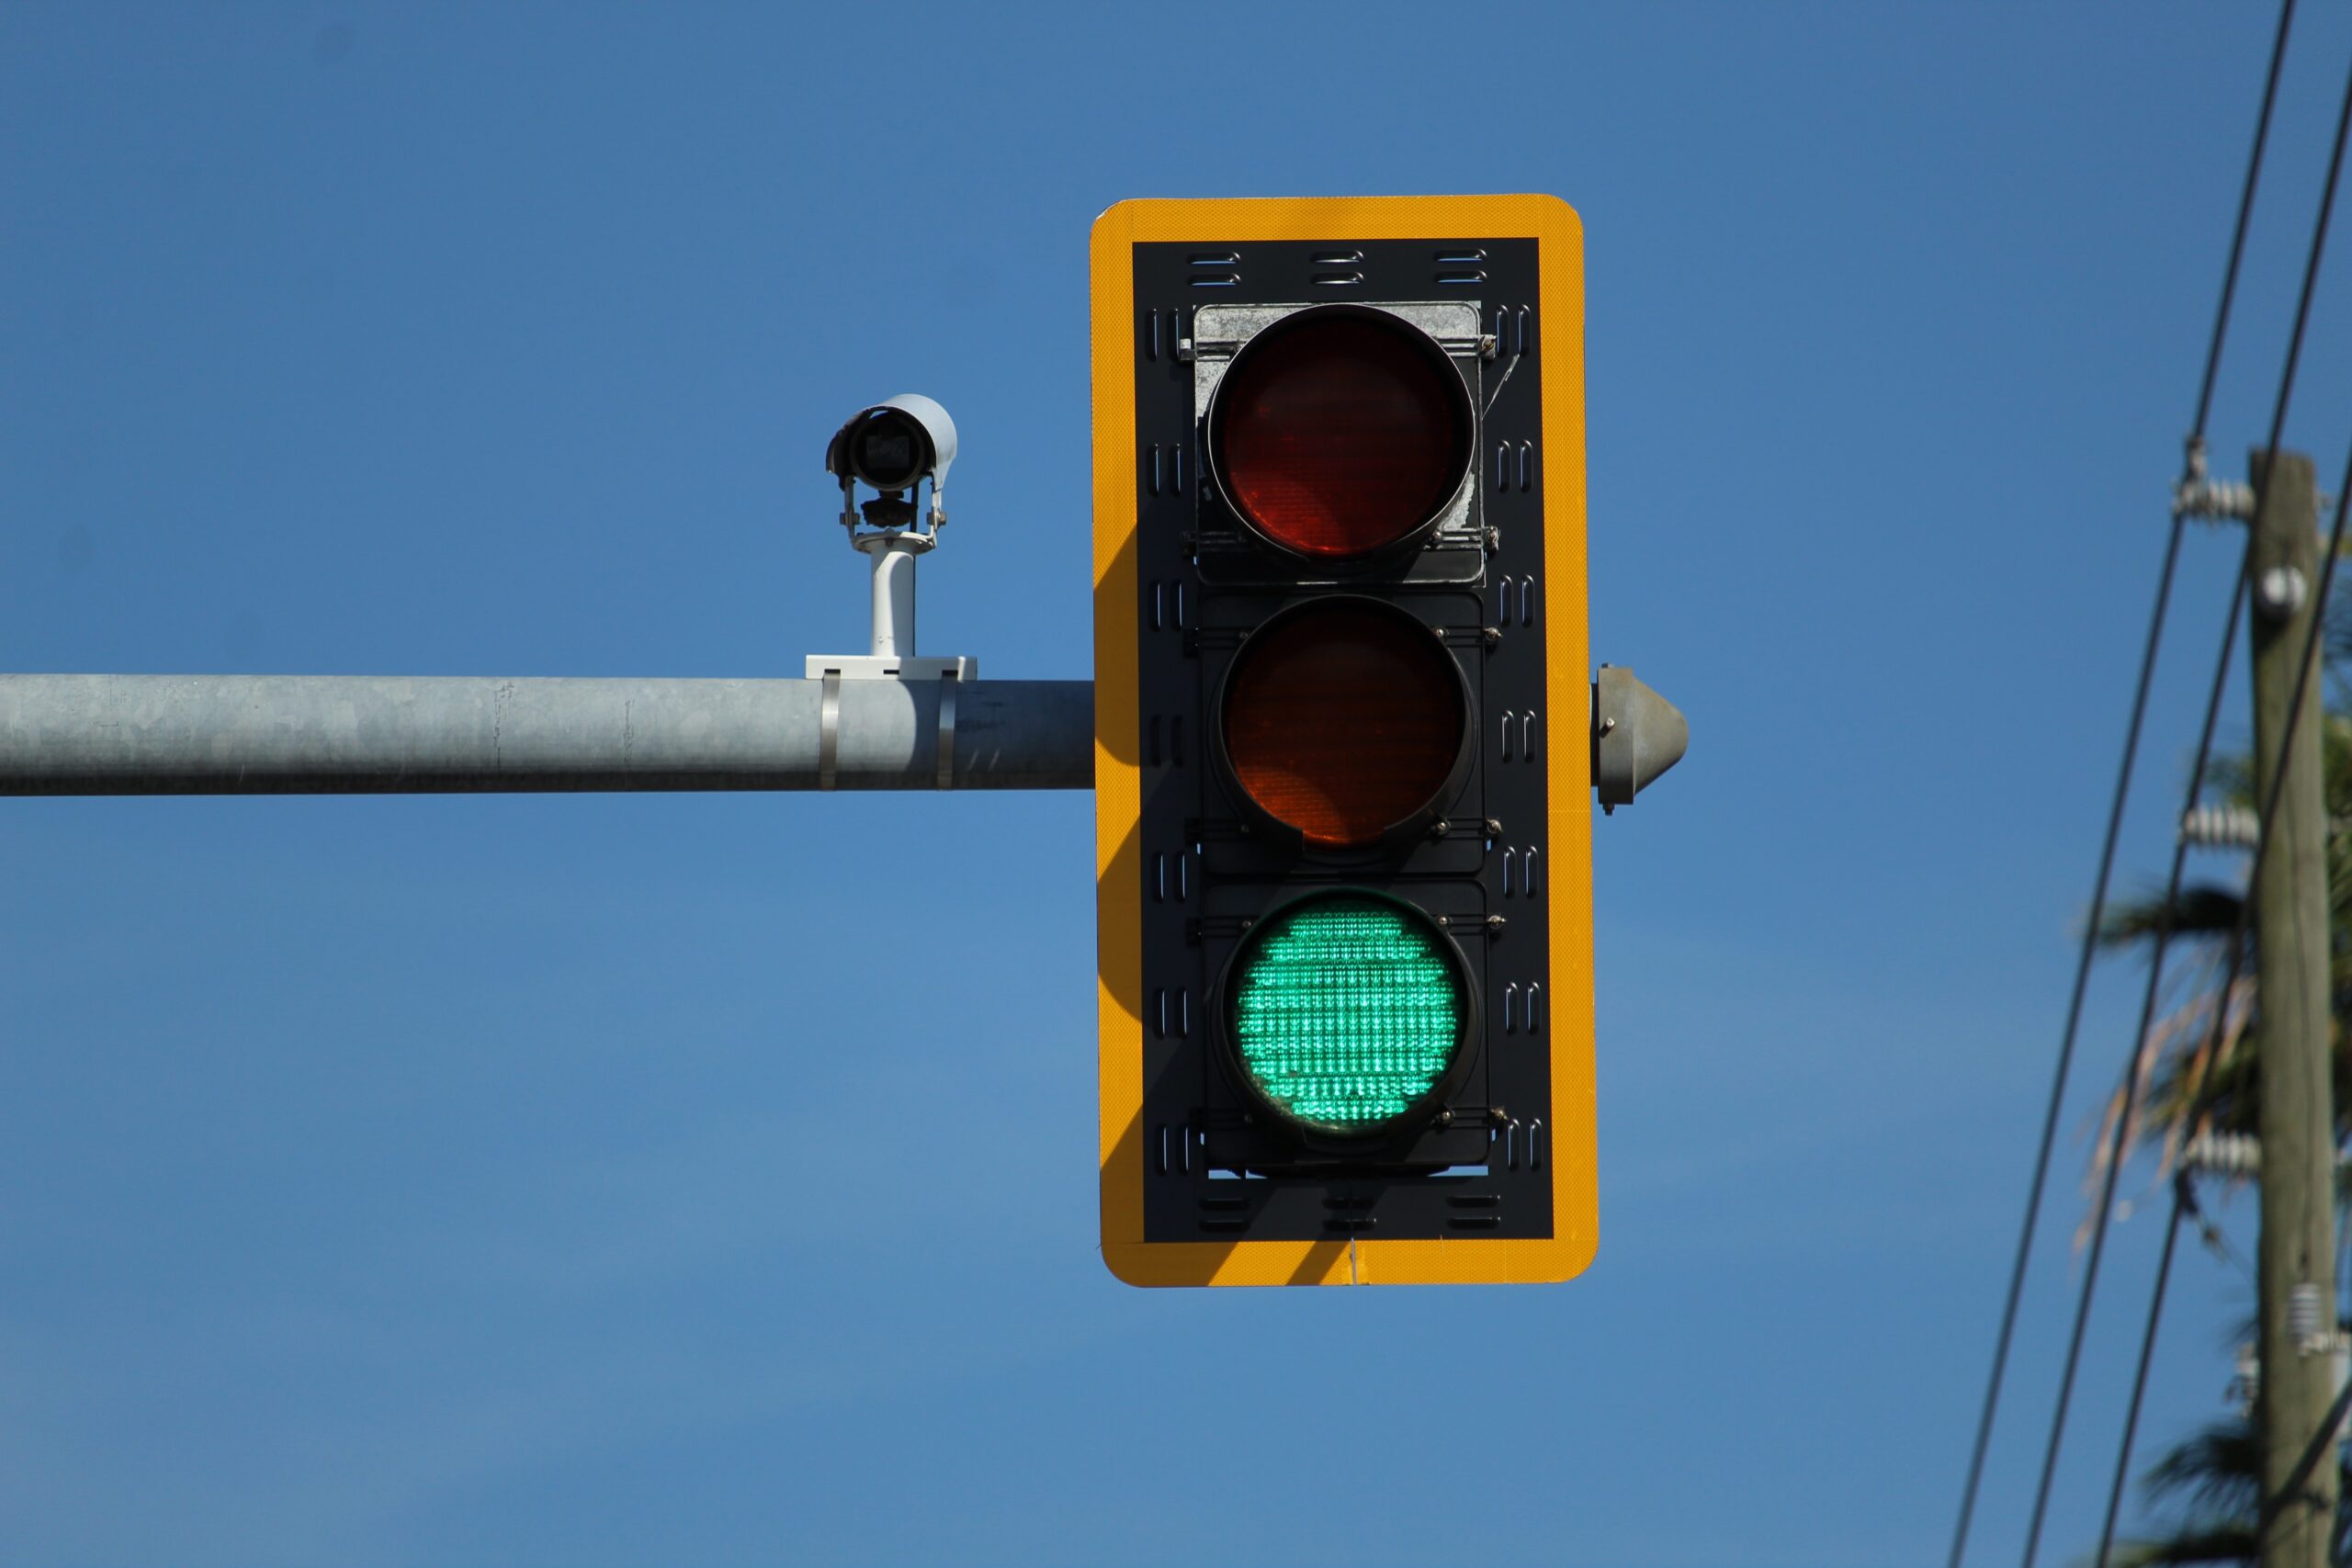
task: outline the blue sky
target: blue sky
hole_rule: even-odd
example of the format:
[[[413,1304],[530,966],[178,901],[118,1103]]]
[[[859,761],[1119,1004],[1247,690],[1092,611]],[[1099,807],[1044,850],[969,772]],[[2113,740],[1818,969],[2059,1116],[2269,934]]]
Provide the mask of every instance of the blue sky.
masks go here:
[[[85,800],[0,805],[0,1562],[18,1564],[1422,1563],[1464,1549],[1610,1568],[1838,1568],[1939,1561],[1951,1527],[2268,42],[2268,6],[1055,7],[0,6],[0,670],[778,676],[864,638],[863,567],[837,536],[820,451],[844,414],[908,389],[940,397],[961,426],[955,526],[923,574],[924,651],[976,653],[994,677],[1090,673],[1085,235],[1119,197],[1543,190],[1575,204],[1587,230],[1593,642],[1690,714],[1690,759],[1597,832],[1601,1251],[1589,1275],[1555,1289],[1135,1292],[1095,1255],[1091,809],[1086,795]],[[2304,7],[2212,427],[2225,474],[2266,425],[2352,17]],[[2160,877],[2237,544],[2193,535],[2123,862],[2127,887]],[[2075,1197],[2053,1196],[1972,1562],[2015,1553],[2064,1326]],[[2117,1230],[2044,1561],[2092,1540],[2157,1224]],[[2199,1251],[2184,1263],[2150,1398],[2154,1439],[2219,1413],[2245,1276]],[[2352,234],[2324,274],[2290,434],[2333,484],[2352,431]],[[2094,992],[2071,1134],[2120,1066],[2141,979],[2119,962]]]

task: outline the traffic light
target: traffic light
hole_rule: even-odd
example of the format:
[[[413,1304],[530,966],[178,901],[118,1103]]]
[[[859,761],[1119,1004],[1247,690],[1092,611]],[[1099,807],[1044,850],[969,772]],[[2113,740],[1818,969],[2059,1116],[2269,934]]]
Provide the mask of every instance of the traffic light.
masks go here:
[[[1587,649],[1580,224],[1556,198],[1526,197],[1122,202],[1092,231],[1102,1239],[1109,1268],[1136,1285],[1561,1280],[1583,1269],[1596,1245],[1589,799],[1599,763],[1624,796],[1679,754],[1679,720],[1635,683],[1611,686],[1627,722],[1600,757]]]

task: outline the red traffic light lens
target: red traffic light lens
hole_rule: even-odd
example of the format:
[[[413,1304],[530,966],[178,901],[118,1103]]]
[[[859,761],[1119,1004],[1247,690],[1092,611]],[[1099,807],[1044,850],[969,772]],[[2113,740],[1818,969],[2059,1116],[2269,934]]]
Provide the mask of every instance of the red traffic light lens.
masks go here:
[[[1242,648],[1226,679],[1219,721],[1225,760],[1238,787],[1256,807],[1318,848],[1363,848],[1442,807],[1467,750],[1467,705],[1461,671],[1430,628],[1406,613],[1377,601],[1350,596],[1313,600],[1265,624]]]
[[[1242,347],[1218,387],[1210,418],[1209,449],[1223,492],[1248,523],[1271,542],[1310,559],[1344,560],[1370,555],[1407,540],[1434,520],[1461,487],[1472,459],[1472,417],[1466,386],[1442,347],[1425,333],[1391,315],[1357,307],[1320,307],[1298,312],[1264,330]]]

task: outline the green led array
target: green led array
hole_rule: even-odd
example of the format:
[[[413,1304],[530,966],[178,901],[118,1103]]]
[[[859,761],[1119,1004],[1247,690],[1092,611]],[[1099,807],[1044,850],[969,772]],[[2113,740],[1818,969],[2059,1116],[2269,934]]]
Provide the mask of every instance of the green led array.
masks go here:
[[[1437,933],[1429,923],[1384,900],[1341,894],[1297,905],[1263,933],[1245,958],[1235,988],[1232,1021],[1239,1059],[1261,1093],[1298,1121],[1333,1131],[1362,1131],[1402,1113],[1433,1088],[1456,1054],[1464,1016],[1464,988]]]

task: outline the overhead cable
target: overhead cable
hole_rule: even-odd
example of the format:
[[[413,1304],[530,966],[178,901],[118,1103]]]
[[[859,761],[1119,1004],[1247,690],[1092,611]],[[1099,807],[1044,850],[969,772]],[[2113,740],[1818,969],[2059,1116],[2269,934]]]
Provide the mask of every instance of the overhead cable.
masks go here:
[[[1961,1568],[2000,1394],[2097,943],[2186,520],[2176,509],[2162,564],[2084,935],[1986,1389],[1968,1468],[1947,1568]],[[2188,442],[2193,463],[2201,452],[2211,394],[2224,342],[2295,0],[2282,2]]]
[[[2109,1225],[2108,1219],[2136,1104],[2141,1075],[2129,1069],[2109,1146],[2086,1261],[2021,1565],[2033,1568]],[[2261,451],[2275,457],[2291,397],[2352,117],[2352,76],[2348,74],[2267,439]],[[2233,595],[2183,814],[2197,804],[2211,754],[2222,696],[2253,573],[2256,535],[2251,531]],[[2147,986],[2130,1055],[2134,1061],[2153,1022],[2188,843],[2177,842],[2155,930]],[[2267,836],[2277,795],[2275,787],[2265,809],[2263,830]],[[2335,554],[2331,549],[2323,580],[2323,593],[2333,575]],[[2314,649],[2324,615],[2315,615],[2311,635]],[[2299,675],[2297,705],[2309,672],[2309,662]],[[2261,487],[2267,487],[2267,461]]]

